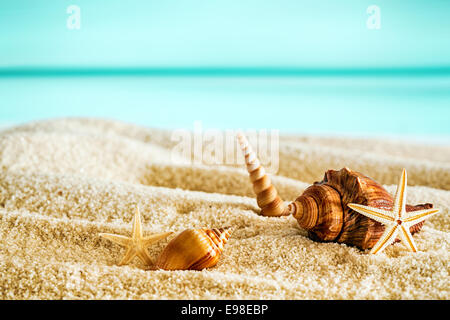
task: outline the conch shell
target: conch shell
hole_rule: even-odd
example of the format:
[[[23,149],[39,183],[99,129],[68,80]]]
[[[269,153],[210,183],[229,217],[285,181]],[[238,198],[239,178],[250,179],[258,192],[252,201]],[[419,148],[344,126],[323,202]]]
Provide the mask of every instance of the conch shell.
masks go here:
[[[246,139],[243,135],[237,135],[244,154],[247,167],[262,215],[269,216],[280,216],[292,214],[297,220],[300,227],[307,230],[310,238],[317,241],[331,241],[355,246],[364,249],[372,248],[384,232],[385,227],[380,223],[360,214],[348,207],[348,203],[355,203],[388,210],[392,209],[394,201],[392,197],[380,184],[368,177],[358,172],[345,168],[338,171],[330,170],[326,172],[323,180],[315,183],[309,187],[293,202],[286,206],[280,198]],[[406,205],[406,211],[414,211],[432,208],[433,204],[427,203],[414,206]],[[411,233],[419,232],[424,223],[424,221],[410,227]]]
[[[156,267],[166,270],[201,270],[212,267],[216,265],[223,250],[224,246],[227,242],[231,233],[230,227],[220,228],[208,229],[204,228],[198,229],[189,229],[182,232],[172,240],[168,244],[156,261]]]

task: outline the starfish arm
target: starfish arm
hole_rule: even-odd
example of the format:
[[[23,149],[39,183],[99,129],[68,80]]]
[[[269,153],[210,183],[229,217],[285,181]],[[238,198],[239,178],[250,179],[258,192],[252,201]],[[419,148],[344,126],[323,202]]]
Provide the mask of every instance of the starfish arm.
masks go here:
[[[347,205],[355,211],[374,220],[384,224],[388,224],[394,221],[394,219],[389,211],[384,210],[377,208],[370,207],[358,204],[354,204],[352,203]]]
[[[421,222],[439,212],[441,210],[437,209],[424,209],[426,210],[422,210],[410,212],[407,218],[403,220],[408,226],[409,227],[416,224]]]
[[[413,252],[417,252],[417,247],[414,241],[410,232],[409,227],[408,227],[403,224],[399,226],[399,235],[402,242],[409,250]]]
[[[121,261],[118,265],[120,266],[125,265],[130,263],[132,259],[136,256],[136,251],[133,247],[129,247],[126,252],[125,255]]]
[[[112,234],[106,233],[100,233],[99,235],[102,237],[107,239],[113,242],[123,246],[129,246],[131,239],[125,236]]]
[[[403,169],[397,189],[394,200],[394,205],[393,210],[395,219],[401,219],[406,211],[406,194],[407,178],[407,174],[405,169]]]
[[[132,234],[133,238],[137,239],[142,238],[142,226],[140,216],[140,212],[138,207],[137,206],[135,213],[134,221],[133,226]]]
[[[146,250],[142,248],[141,248],[136,251],[136,254],[141,261],[146,265],[152,265],[153,263],[151,258]]]
[[[398,229],[396,224],[392,224],[388,226],[387,225],[384,232],[377,243],[375,245],[370,252],[371,254],[375,254],[382,251],[389,245],[394,242],[398,233]]]
[[[145,248],[158,241],[165,238],[171,234],[173,233],[171,232],[167,232],[165,233],[153,234],[153,235],[146,237],[142,239],[142,246]]]

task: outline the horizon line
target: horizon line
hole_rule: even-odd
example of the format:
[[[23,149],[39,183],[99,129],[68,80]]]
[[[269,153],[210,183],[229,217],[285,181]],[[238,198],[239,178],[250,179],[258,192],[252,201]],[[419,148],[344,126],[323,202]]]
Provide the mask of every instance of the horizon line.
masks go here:
[[[342,77],[351,76],[450,76],[450,66],[434,67],[384,67],[378,68],[374,67],[352,68],[312,68],[290,67],[220,67],[213,66],[209,67],[141,67],[137,66],[135,67],[0,67],[0,77],[89,77],[106,76],[110,77],[131,76],[158,77],[294,77],[317,76]]]

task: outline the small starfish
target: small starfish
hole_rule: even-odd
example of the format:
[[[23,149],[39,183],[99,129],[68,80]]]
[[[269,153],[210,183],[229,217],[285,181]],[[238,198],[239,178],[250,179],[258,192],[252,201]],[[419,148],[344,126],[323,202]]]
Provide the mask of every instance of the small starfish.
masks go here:
[[[120,235],[105,233],[100,233],[100,236],[105,238],[111,241],[121,245],[127,247],[127,250],[122,260],[119,264],[119,266],[124,265],[130,263],[132,259],[136,256],[146,265],[152,265],[152,260],[147,252],[147,248],[152,244],[172,234],[172,232],[154,234],[148,237],[143,237],[142,232],[142,228],[140,216],[139,208],[137,207],[135,214],[132,233],[132,238]]]
[[[357,204],[348,204],[348,206],[359,213],[383,224],[386,225],[385,231],[370,252],[371,254],[375,254],[384,250],[389,244],[393,243],[398,235],[399,235],[402,241],[410,251],[417,252],[417,248],[410,232],[410,227],[425,220],[426,219],[439,212],[439,209],[428,209],[410,212],[406,212],[406,196],[407,174],[404,168],[397,189],[393,209],[389,211]]]

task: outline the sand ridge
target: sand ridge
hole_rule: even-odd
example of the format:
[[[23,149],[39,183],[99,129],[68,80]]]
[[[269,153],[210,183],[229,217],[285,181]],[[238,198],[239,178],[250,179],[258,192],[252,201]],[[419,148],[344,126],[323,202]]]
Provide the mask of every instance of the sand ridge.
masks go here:
[[[322,179],[325,169],[339,169],[344,166],[361,171],[385,184],[389,192],[393,192],[402,167],[407,167],[409,176],[408,203],[432,202],[443,211],[427,221],[422,231],[414,237],[420,251],[413,256],[398,242],[376,257],[344,244],[312,242],[292,217],[270,218],[259,216],[252,189],[245,171],[241,166],[177,164],[173,157],[170,131],[147,128],[112,120],[74,118],[41,121],[29,123],[0,132],[0,299],[448,299],[450,288],[448,280],[449,254],[450,161],[444,161],[450,149],[444,146],[427,146],[427,152],[417,153],[417,145],[403,146],[401,154],[389,150],[398,150],[399,143],[373,140],[374,148],[368,148],[348,138],[280,137],[280,172],[273,180],[285,200],[292,200],[312,182]],[[148,271],[137,259],[129,266],[117,267],[125,249],[97,236],[101,231],[129,235],[131,231],[131,222],[136,204],[140,207],[145,233],[172,231],[176,233],[188,228],[234,226],[234,231],[217,266],[204,271]],[[156,258],[173,235],[149,248],[149,255]],[[436,153],[442,155],[437,160],[431,156]],[[356,150],[348,151],[354,143]]]

